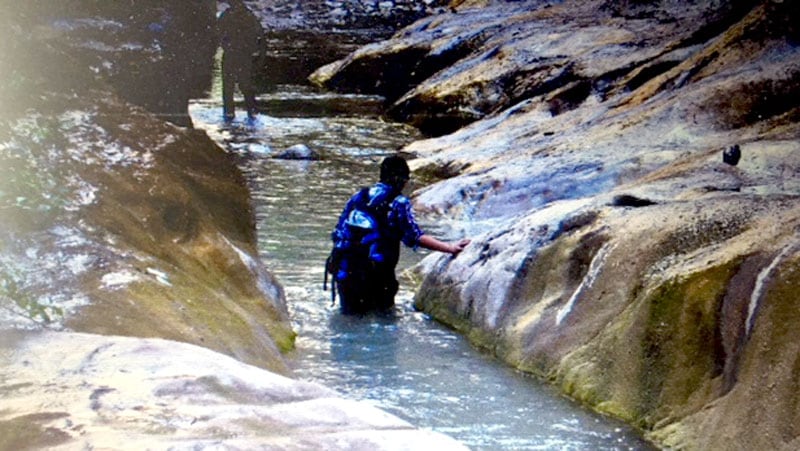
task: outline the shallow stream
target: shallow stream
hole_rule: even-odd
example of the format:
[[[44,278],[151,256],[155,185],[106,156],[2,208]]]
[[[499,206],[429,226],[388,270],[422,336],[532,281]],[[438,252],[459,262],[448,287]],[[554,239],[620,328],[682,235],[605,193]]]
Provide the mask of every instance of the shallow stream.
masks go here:
[[[218,99],[193,101],[189,110],[195,124],[235,155],[249,182],[256,211],[260,256],[283,283],[297,338],[295,351],[290,357],[297,378],[324,384],[351,398],[366,401],[417,426],[448,434],[474,449],[579,450],[629,450],[652,449],[636,432],[617,422],[588,411],[558,394],[552,387],[512,369],[471,347],[464,338],[413,308],[413,295],[403,280],[393,316],[343,317],[331,304],[330,293],[322,290],[323,264],[329,250],[331,230],[345,201],[359,188],[375,181],[380,158],[418,137],[415,129],[383,121],[374,113],[378,98],[319,94],[300,86],[284,86],[259,100],[266,113],[252,123],[247,123],[241,110],[233,124],[222,124]],[[295,144],[303,144],[323,155],[319,161],[295,161],[275,159],[271,156]],[[417,262],[425,253],[404,249],[398,273]],[[424,229],[436,235],[438,230],[418,217]]]

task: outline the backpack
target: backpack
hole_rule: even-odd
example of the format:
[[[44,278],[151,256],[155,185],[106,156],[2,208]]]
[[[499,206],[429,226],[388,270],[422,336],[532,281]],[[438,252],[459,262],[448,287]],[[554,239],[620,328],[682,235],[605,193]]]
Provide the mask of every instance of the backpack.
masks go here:
[[[378,190],[372,194],[371,188],[362,188],[354,197],[354,201],[351,209],[343,211],[342,215],[346,215],[343,225],[338,231],[333,233],[333,247],[325,263],[325,270],[323,288],[327,290],[328,274],[331,274],[331,291],[332,305],[335,305],[336,291],[335,285],[338,279],[346,277],[349,270],[359,267],[363,268],[373,263],[382,263],[384,258],[379,246],[379,240],[386,235],[388,213],[392,203],[398,195],[386,190]]]

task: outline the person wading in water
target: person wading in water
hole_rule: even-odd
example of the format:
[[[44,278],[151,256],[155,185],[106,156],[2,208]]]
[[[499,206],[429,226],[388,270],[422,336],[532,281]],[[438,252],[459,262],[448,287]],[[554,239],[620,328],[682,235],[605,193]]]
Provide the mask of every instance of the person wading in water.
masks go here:
[[[241,0],[228,0],[229,6],[219,17],[217,26],[221,46],[223,50],[222,61],[222,80],[223,116],[226,121],[231,121],[235,118],[234,90],[237,84],[244,97],[245,105],[249,119],[254,120],[257,113],[255,97],[254,74],[258,64],[264,31],[259,21]]]
[[[410,170],[405,160],[398,156],[389,156],[383,160],[380,169],[380,181],[371,187],[362,189],[353,195],[347,203],[332,234],[334,247],[326,265],[326,280],[328,272],[333,275],[333,298],[338,293],[340,300],[340,311],[344,314],[361,314],[372,311],[386,311],[392,308],[399,285],[395,275],[395,268],[398,262],[401,242],[412,248],[420,246],[428,249],[457,255],[471,242],[467,238],[454,243],[446,243],[424,233],[417,224],[412,212],[410,199],[400,193],[409,179]]]

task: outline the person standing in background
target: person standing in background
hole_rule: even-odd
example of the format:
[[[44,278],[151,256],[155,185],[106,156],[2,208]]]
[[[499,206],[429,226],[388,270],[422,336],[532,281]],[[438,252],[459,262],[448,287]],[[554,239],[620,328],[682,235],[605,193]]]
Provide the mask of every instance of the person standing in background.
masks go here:
[[[257,113],[255,95],[254,76],[257,62],[259,58],[264,31],[258,19],[247,7],[242,0],[228,0],[229,7],[221,14],[218,20],[218,32],[223,53],[222,58],[222,80],[223,114],[225,121],[232,121],[235,116],[234,91],[237,84],[243,96],[249,120],[255,119]]]

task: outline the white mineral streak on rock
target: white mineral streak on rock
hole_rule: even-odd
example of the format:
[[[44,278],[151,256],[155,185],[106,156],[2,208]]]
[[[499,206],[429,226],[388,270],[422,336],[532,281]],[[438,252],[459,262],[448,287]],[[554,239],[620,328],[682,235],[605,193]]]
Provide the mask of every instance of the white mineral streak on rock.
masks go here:
[[[569,300],[558,312],[556,318],[556,325],[560,325],[573,308],[578,299],[586,290],[592,286],[597,277],[604,265],[607,257],[613,247],[608,241],[600,249],[594,257],[587,273],[578,287],[573,293]]]
[[[222,240],[232,248],[236,252],[240,259],[251,272],[256,279],[257,286],[262,293],[270,299],[279,299],[283,297],[278,286],[278,285],[268,278],[267,273],[261,269],[259,262],[247,253],[232,243],[225,237],[221,236]]]
[[[139,153],[127,146],[112,142],[105,146],[103,154],[105,157],[107,163],[112,166],[119,165],[123,165],[138,158]]]
[[[82,307],[90,305],[91,303],[90,299],[85,295],[80,294],[72,296],[69,300],[58,302],[58,307],[64,311],[66,317],[66,313],[75,313],[75,311]]]
[[[462,450],[467,448],[448,437],[434,432],[414,429],[409,423],[365,403],[343,399],[335,392],[322,386],[281,376],[198,346],[165,340],[50,332],[23,333],[18,332],[0,332],[0,354],[5,357],[0,373],[0,393],[4,394],[0,421],[31,415],[30,430],[58,438],[60,449],[285,449],[411,450],[415,449]]]
[[[139,276],[131,271],[123,270],[124,271],[113,272],[104,275],[101,280],[104,288],[107,289],[119,289],[131,283],[140,280]]]
[[[163,271],[153,268],[148,267],[145,272],[155,277],[157,281],[163,285],[168,286],[173,286],[169,279],[168,275]]]
[[[98,188],[87,182],[76,177],[72,177],[69,181],[69,184],[74,187],[74,194],[75,198],[64,206],[64,209],[68,211],[78,211],[81,207],[93,204],[97,197]]]
[[[749,335],[754,325],[756,311],[761,298],[763,294],[764,286],[769,277],[773,271],[793,249],[797,246],[797,242],[793,242],[783,248],[783,249],[766,268],[761,271],[757,277],[755,285],[751,294],[751,298],[748,307],[748,313],[746,323],[746,333]]]
[[[92,263],[95,259],[91,256],[86,254],[79,254],[77,255],[67,256],[64,261],[64,265],[72,274],[76,276],[81,274],[85,272],[90,268]]]
[[[80,230],[74,227],[62,225],[56,225],[51,230],[51,234],[57,238],[57,246],[61,248],[72,248],[87,245],[89,242]]]
[[[148,151],[140,151],[130,147],[115,139],[103,128],[96,123],[97,112],[79,111],[68,111],[60,116],[60,125],[64,135],[69,141],[70,145],[66,152],[72,160],[88,165],[100,163],[109,169],[118,166],[125,166],[148,167],[152,165],[153,156]],[[167,137],[158,149],[163,148],[175,141],[175,137]]]

